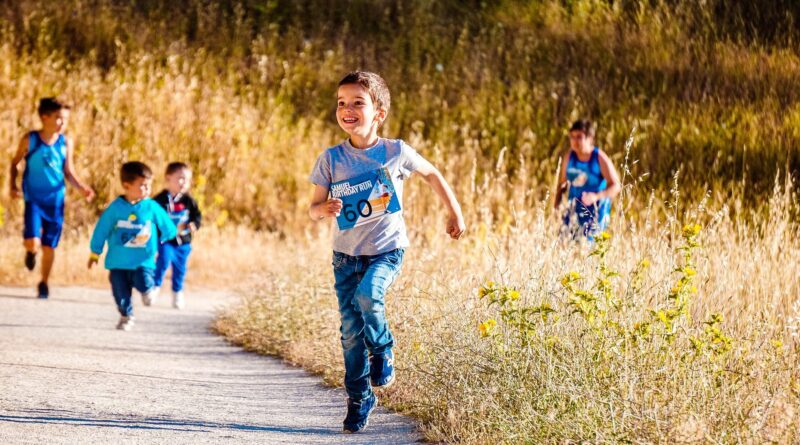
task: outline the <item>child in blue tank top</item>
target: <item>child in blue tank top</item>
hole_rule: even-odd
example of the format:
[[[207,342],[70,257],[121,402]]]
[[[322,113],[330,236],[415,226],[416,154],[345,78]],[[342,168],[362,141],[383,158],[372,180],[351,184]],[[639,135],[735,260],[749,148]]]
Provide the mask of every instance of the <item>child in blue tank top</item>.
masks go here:
[[[12,159],[10,173],[10,190],[12,198],[24,197],[25,205],[24,229],[23,234],[26,252],[25,266],[32,271],[36,262],[36,255],[41,245],[43,257],[41,269],[41,281],[38,286],[38,298],[47,298],[49,294],[48,281],[54,258],[54,249],[58,246],[63,224],[65,193],[65,181],[69,181],[89,200],[93,199],[94,191],[82,183],[75,175],[73,168],[73,141],[63,134],[67,124],[70,107],[55,98],[42,98],[38,108],[38,113],[42,122],[42,128],[37,131],[31,131],[20,140],[17,151]],[[24,158],[25,164],[22,181],[22,191],[17,187],[18,165]]]
[[[592,241],[594,235],[606,229],[609,223],[611,206],[611,201],[621,190],[618,173],[606,153],[594,145],[595,127],[590,120],[579,120],[573,123],[569,131],[570,149],[563,157],[558,184],[555,196],[555,209],[560,207],[564,191],[568,188],[568,198],[567,207],[563,217],[564,227],[573,237],[584,236]]]

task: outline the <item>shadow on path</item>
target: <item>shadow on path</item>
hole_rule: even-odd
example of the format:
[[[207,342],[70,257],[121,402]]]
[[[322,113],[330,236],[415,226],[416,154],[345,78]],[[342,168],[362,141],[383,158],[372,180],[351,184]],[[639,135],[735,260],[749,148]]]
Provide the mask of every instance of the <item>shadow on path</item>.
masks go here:
[[[29,415],[0,415],[0,422],[28,423],[39,424],[54,424],[114,428],[206,432],[214,430],[225,430],[274,432],[278,433],[293,434],[337,435],[341,434],[338,430],[321,428],[300,428],[231,423],[222,423],[185,419],[177,419],[153,417],[118,419],[103,419],[60,410],[39,409],[22,411]]]

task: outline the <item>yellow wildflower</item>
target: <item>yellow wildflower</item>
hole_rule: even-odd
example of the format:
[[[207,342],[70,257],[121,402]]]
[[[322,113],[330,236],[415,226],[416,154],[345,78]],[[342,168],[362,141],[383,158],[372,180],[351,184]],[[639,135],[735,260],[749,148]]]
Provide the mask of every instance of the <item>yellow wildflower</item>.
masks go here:
[[[649,267],[651,263],[650,262],[648,259],[643,259],[640,264],[642,268],[646,268]]]
[[[497,324],[494,319],[490,319],[486,321],[479,324],[479,329],[481,337],[488,337],[493,331]]]
[[[688,276],[692,276],[696,275],[696,271],[692,268],[691,267],[687,267],[685,268],[684,269],[684,273]]]
[[[520,295],[519,291],[513,290],[509,292],[508,295],[511,300],[515,300],[519,299]]]
[[[700,231],[702,227],[698,224],[688,224],[683,227],[683,232],[684,236],[691,237],[696,236]]]
[[[608,240],[612,237],[610,233],[606,231],[604,231],[600,233],[599,238],[602,240]]]

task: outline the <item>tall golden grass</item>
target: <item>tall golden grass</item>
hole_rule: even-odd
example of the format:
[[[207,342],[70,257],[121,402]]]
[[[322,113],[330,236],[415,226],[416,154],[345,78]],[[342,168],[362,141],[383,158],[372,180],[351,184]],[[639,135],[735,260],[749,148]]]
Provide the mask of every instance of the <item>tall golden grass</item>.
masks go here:
[[[37,123],[34,104],[41,95],[64,95],[75,105],[70,132],[79,142],[78,166],[101,193],[95,207],[72,210],[71,221],[88,225],[116,188],[116,168],[124,159],[143,159],[159,169],[170,159],[188,160],[206,183],[196,193],[234,222],[295,236],[307,197],[306,173],[318,153],[341,138],[331,114],[336,82],[347,71],[359,67],[380,72],[389,82],[394,101],[384,133],[413,140],[421,151],[446,169],[460,196],[470,195],[497,168],[526,190],[525,209],[545,196],[566,143],[565,130],[571,120],[588,115],[599,122],[598,143],[621,165],[624,144],[632,127],[639,127],[632,157],[663,200],[677,170],[685,202],[698,203],[708,190],[714,202],[741,195],[747,203],[769,196],[774,176],[780,171],[797,172],[800,160],[800,84],[795,72],[800,62],[789,27],[785,37],[761,40],[746,37],[751,30],[773,35],[764,17],[777,17],[773,27],[787,23],[779,15],[794,11],[766,1],[741,29],[734,26],[747,2],[667,5],[633,1],[618,5],[593,0],[524,2],[508,1],[469,7],[460,2],[325,2],[321,0],[257,3],[234,1],[212,5],[199,0],[182,0],[168,3],[70,0],[66,6],[38,0],[26,0],[0,5],[2,119],[0,129],[4,158],[9,158],[14,142]],[[512,188],[492,191],[503,198],[476,217],[505,219]],[[0,206],[16,213],[3,193]],[[7,168],[1,169],[0,181],[7,182]]]
[[[559,221],[544,202],[514,216],[508,226],[474,230],[462,243],[447,240],[435,215],[415,227],[403,271],[387,295],[387,313],[397,341],[398,384],[383,395],[391,406],[419,417],[429,440],[462,443],[769,443],[791,444],[799,440],[800,354],[796,267],[800,259],[799,226],[789,219],[798,200],[785,183],[776,189],[768,215],[749,222],[731,217],[730,207],[710,205],[688,209],[692,242],[691,266],[687,266],[682,224],[664,210],[655,210],[638,222],[624,221],[618,213],[602,258],[590,255],[596,246],[575,244],[558,238]],[[260,353],[277,354],[323,375],[330,384],[340,384],[343,374],[336,303],[326,239],[305,244],[290,258],[268,267],[257,290],[239,306],[220,316],[214,328],[235,343]],[[595,301],[593,310],[576,311],[581,301]],[[413,214],[419,204],[409,199],[406,209]],[[684,309],[677,310],[678,293],[685,302]]]

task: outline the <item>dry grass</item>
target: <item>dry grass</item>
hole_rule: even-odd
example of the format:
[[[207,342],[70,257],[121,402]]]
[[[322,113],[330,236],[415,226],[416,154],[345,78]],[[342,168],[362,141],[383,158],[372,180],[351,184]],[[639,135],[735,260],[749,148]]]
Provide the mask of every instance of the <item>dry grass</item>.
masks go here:
[[[655,210],[637,223],[616,221],[605,264],[620,276],[604,272],[597,257],[587,258],[592,248],[563,242],[556,235],[558,222],[542,203],[504,227],[475,228],[463,242],[448,242],[442,233],[431,239],[422,227],[438,227],[435,216],[417,227],[401,276],[387,297],[387,310],[397,341],[399,384],[387,393],[390,405],[422,418],[428,439],[464,443],[620,443],[763,443],[778,437],[786,443],[798,440],[795,419],[800,393],[800,344],[787,327],[800,287],[791,264],[800,264],[799,227],[788,218],[797,202],[790,189],[778,188],[770,204],[770,215],[750,222],[731,218],[727,208],[689,208],[689,218],[703,225],[692,259],[693,272],[686,272],[681,226],[669,214]],[[254,294],[218,321],[215,328],[235,343],[259,352],[279,355],[323,375],[330,384],[340,384],[343,370],[338,335],[338,314],[331,284],[329,253],[319,242],[302,246],[292,260],[272,265]],[[685,314],[677,316],[673,329],[666,329],[655,313],[675,307],[675,287],[688,275],[683,294],[687,302]],[[592,321],[575,312],[575,290],[588,290],[600,299]],[[496,297],[520,292],[512,306],[487,305],[488,297],[479,297],[479,289]],[[608,279],[609,293],[620,305],[603,305],[601,280]],[[571,271],[581,276],[571,291],[561,281]],[[502,310],[530,311],[521,318]],[[543,306],[555,311],[544,318]],[[410,213],[419,207],[409,200]]]
[[[261,279],[261,272],[275,262],[291,244],[280,241],[276,235],[243,228],[226,227],[221,229],[212,226],[202,229],[195,238],[188,267],[187,286],[193,286],[241,291],[249,290],[248,285]],[[102,265],[91,270],[87,269],[90,233],[87,229],[71,227],[66,230],[57,251],[51,281],[55,285],[75,285],[99,287],[108,287],[108,275]],[[26,286],[34,289],[39,280],[38,268],[33,274],[23,267],[24,250],[21,235],[21,221],[15,220],[8,225],[15,230],[8,230],[0,236],[3,248],[0,252],[0,281],[3,285]]]

